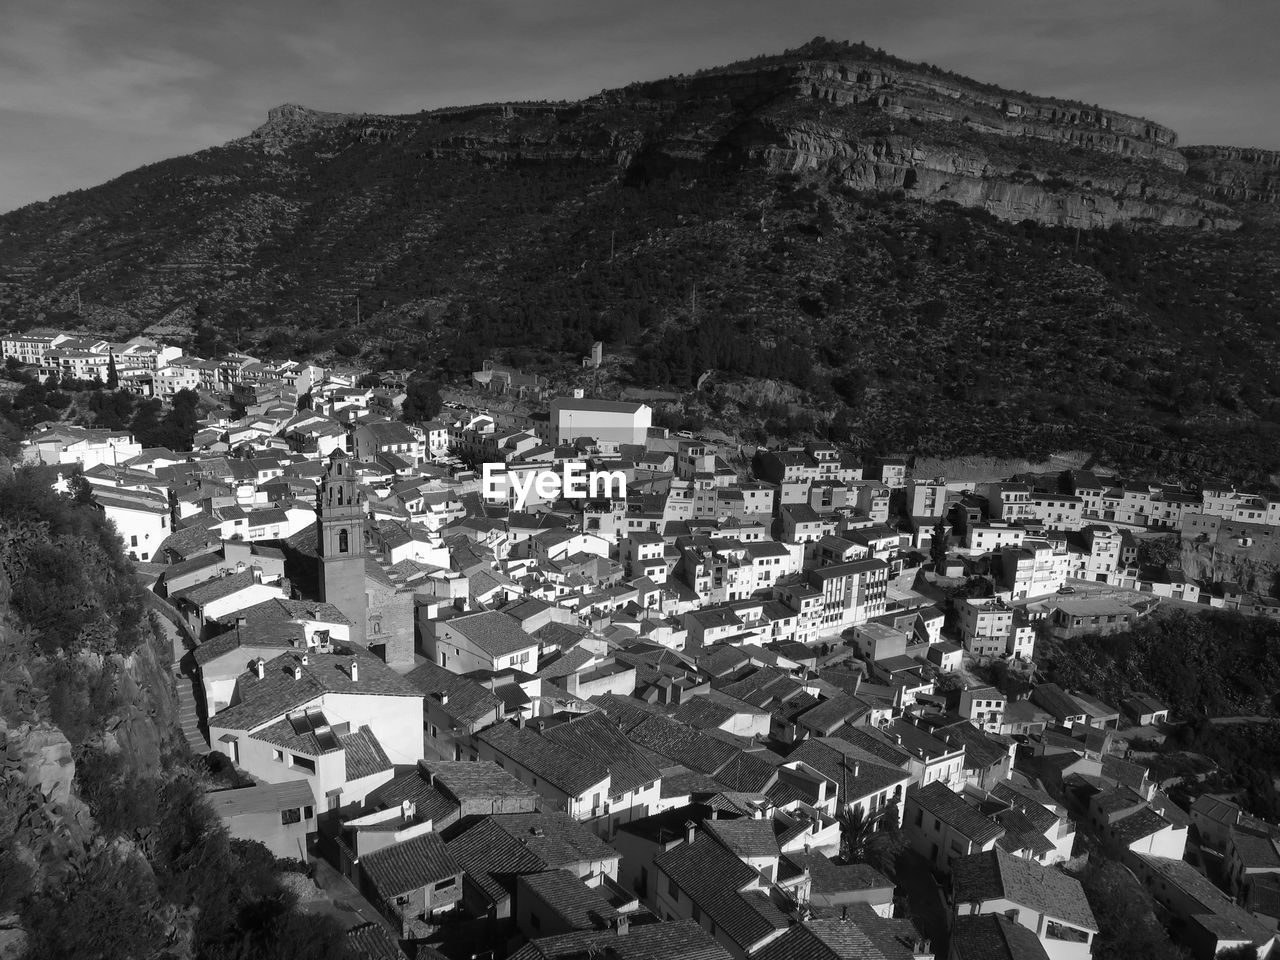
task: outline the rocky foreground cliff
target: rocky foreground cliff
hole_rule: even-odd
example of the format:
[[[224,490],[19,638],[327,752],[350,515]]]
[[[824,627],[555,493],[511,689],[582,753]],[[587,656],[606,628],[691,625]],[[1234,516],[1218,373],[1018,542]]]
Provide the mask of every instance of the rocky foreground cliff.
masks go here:
[[[86,499],[54,493],[49,470],[25,469],[0,478],[0,957],[9,960],[97,957],[127,960],[314,957],[337,960],[347,953],[339,929],[323,917],[304,917],[296,911],[275,859],[260,844],[232,841],[202,797],[207,789],[228,785],[226,777],[188,755],[180,739],[169,642],[157,628],[115,530]]]

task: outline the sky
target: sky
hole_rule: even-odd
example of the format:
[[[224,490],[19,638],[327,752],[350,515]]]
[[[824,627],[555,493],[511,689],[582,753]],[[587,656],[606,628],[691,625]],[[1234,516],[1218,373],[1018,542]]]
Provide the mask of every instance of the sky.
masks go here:
[[[108,180],[137,166],[194,151],[244,135],[263,122],[270,107],[290,101],[325,111],[393,113],[480,102],[583,97],[610,88],[798,46],[815,36],[863,41],[909,60],[923,61],[1017,90],[1078,100],[1153,119],[1177,130],[1182,144],[1215,143],[1280,149],[1280,61],[1274,52],[1280,21],[1278,0],[913,0],[909,3],[855,0],[268,0],[0,0],[0,212]]]

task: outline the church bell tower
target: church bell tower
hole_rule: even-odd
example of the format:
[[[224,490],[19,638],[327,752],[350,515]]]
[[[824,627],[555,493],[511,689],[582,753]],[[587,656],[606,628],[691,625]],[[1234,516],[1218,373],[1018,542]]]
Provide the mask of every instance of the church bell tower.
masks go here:
[[[336,450],[332,453],[319,489],[317,503],[318,546],[321,565],[319,589],[320,599],[337,607],[350,620],[350,640],[362,646],[366,643],[367,606],[364,537],[365,503],[349,460],[343,452]]]

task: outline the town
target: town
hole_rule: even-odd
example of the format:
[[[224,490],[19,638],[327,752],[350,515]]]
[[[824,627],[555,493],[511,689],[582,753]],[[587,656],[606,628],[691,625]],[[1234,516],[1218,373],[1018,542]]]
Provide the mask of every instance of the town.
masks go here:
[[[1130,749],[1180,720],[1137,685],[1118,703],[1041,678],[1040,651],[1129,630],[1172,611],[1221,610],[1280,620],[1270,583],[1240,582],[1226,556],[1269,550],[1280,531],[1280,496],[1207,477],[1194,484],[1114,476],[1099,467],[979,480],[914,475],[909,456],[862,461],[827,442],[771,449],[659,427],[648,403],[551,393],[538,378],[492,362],[423,418],[403,376],[238,355],[205,359],[142,337],[120,344],[75,332],[9,333],[0,342],[7,369],[32,380],[96,382],[171,404],[184,390],[202,403],[190,449],[144,447],[130,431],[42,422],[22,441],[22,462],[55,468],[59,490],[89,499],[115,527],[172,642],[185,743],[244,782],[207,795],[231,835],[309,864],[324,894],[354,910],[351,945],[368,957],[877,958],[1084,960],[1103,928],[1077,876],[1087,861],[1121,864],[1154,901],[1171,939],[1195,958],[1270,955],[1280,923],[1280,828],[1208,793],[1181,807]],[[1170,543],[1209,549],[1208,577],[1185,570]]]

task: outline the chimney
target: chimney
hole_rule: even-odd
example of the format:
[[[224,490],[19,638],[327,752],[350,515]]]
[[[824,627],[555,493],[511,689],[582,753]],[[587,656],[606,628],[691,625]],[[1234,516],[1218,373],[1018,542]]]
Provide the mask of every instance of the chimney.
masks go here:
[[[447,705],[449,701],[449,694],[446,692],[442,692],[439,698],[441,705]]]
[[[235,619],[235,625],[237,630],[241,630],[246,626],[247,622],[247,618],[243,616],[237,616]]]
[[[305,652],[303,652],[300,659],[301,665],[306,666],[309,662],[308,654]]]
[[[353,658],[350,664],[350,678],[352,682],[358,682],[358,664],[357,660]]]
[[[629,932],[629,916],[624,913],[619,915],[616,921],[616,930],[617,936],[626,936]]]
[[[855,761],[852,766],[851,771],[852,775],[856,778],[860,775],[860,763],[857,761]]]
[[[684,826],[685,836],[684,838],[686,843],[692,844],[694,842],[696,835],[696,825],[694,821],[690,820],[685,822]]]
[[[265,660],[261,658],[256,658],[254,662],[253,667],[255,674],[258,679],[265,679]]]
[[[301,665],[295,664],[293,668],[293,678],[296,680],[300,680],[302,675]]]

